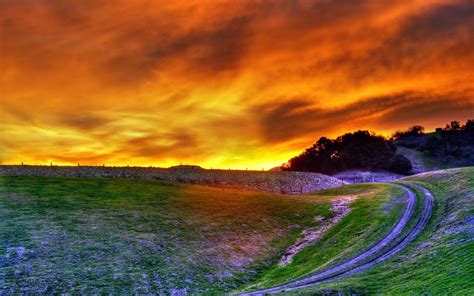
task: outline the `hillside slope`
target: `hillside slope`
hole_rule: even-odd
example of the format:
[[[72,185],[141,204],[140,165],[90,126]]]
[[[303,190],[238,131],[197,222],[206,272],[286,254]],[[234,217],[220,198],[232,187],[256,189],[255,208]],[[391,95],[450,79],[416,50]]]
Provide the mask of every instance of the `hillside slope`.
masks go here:
[[[339,264],[355,256],[364,250],[378,242],[392,231],[406,209],[408,197],[400,187],[388,184],[371,184],[350,185],[315,193],[316,196],[347,194],[353,194],[361,190],[367,190],[367,198],[355,200],[351,205],[351,212],[317,241],[297,254],[291,264],[284,266],[277,265],[265,272],[253,283],[244,289],[245,293],[257,290],[256,296],[261,288],[267,288],[301,279],[332,266]]]
[[[443,295],[449,294],[460,295],[472,295],[474,291],[474,285],[472,281],[474,277],[474,167],[436,171],[417,175],[404,179],[429,189],[435,197],[435,205],[433,214],[426,228],[421,234],[410,246],[394,257],[383,263],[359,274],[322,285],[299,291],[304,294],[325,293],[329,291],[356,294],[381,294],[393,295],[416,294]],[[419,190],[413,186],[412,190]]]
[[[407,204],[400,187],[390,184],[370,183],[345,186],[316,192],[310,195],[289,196],[219,189],[147,180],[63,178],[43,177],[3,177],[0,182],[0,294],[59,293],[63,292],[95,294],[100,293],[221,293],[235,291],[250,291],[301,278],[352,258],[385,236],[399,220]],[[403,179],[421,200],[421,191],[409,183],[418,184],[430,190],[435,197],[434,210],[426,228],[410,245],[392,258],[361,273],[300,292],[309,294],[329,291],[360,294],[470,294],[474,289],[470,280],[473,276],[474,232],[474,167],[426,173]],[[318,227],[334,217],[333,204],[340,199],[350,199],[350,212],[312,244],[294,255],[290,263],[283,266],[278,265],[283,255],[299,238],[303,230]],[[420,217],[422,204],[416,203],[412,221]]]
[[[412,172],[413,174],[417,174],[425,172],[438,170],[442,169],[446,169],[452,167],[456,167],[448,162],[439,161],[441,160],[429,156],[415,149],[405,147],[401,146],[397,146],[397,152],[403,155],[408,158],[411,162],[413,167]]]
[[[331,210],[333,201],[348,197],[357,198],[351,205],[353,211],[341,222],[351,227],[334,227],[331,231],[335,237],[348,237],[348,231],[358,231],[359,241],[341,241],[333,247],[334,252],[321,257],[318,265],[350,255],[382,235],[399,214],[401,203],[392,203],[401,192],[392,185],[365,184],[344,187],[319,192],[313,195],[290,196],[228,190],[144,180],[59,178],[49,177],[0,177],[0,283],[0,294],[24,293],[28,294],[65,292],[94,294],[99,293],[221,293],[232,290],[268,273],[264,272],[281,260],[282,256],[304,229],[315,227],[335,215]],[[303,252],[292,260],[298,263],[315,254]],[[321,240],[320,246],[334,245],[331,240]],[[278,280],[280,273],[271,272],[271,278]],[[308,265],[299,272],[313,269],[315,265]],[[346,248],[347,243],[355,244],[350,249]],[[289,264],[290,271],[297,265]]]

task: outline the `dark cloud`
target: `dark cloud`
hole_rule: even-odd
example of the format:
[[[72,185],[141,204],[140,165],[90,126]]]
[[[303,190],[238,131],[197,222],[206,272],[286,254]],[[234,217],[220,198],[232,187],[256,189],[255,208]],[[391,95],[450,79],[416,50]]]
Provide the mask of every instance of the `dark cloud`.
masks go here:
[[[64,114],[59,116],[58,123],[65,126],[74,128],[79,130],[88,131],[96,130],[102,128],[106,125],[112,121],[108,118],[95,115],[79,114]]]
[[[380,39],[384,42],[374,44],[361,53],[354,54],[343,50],[332,58],[317,61],[313,67],[313,71],[320,73],[337,70],[347,74],[342,78],[349,80],[352,86],[363,85],[375,81],[387,80],[394,76],[404,75],[406,78],[419,76],[431,72],[440,66],[444,66],[444,71],[453,70],[468,69],[474,62],[474,1],[465,1],[460,3],[439,5],[429,9],[423,13],[410,16],[400,24],[401,28],[395,34],[386,36],[383,30],[366,28],[365,34],[369,38],[375,40]],[[337,77],[336,83],[340,82]]]
[[[48,0],[43,2],[45,6],[48,10],[51,18],[55,21],[57,21],[59,25],[64,26],[72,27],[77,29],[83,26],[91,21],[91,16],[90,12],[100,10],[98,9],[103,9],[106,4],[106,1],[100,0],[85,0],[73,2],[72,1],[56,0]],[[23,1],[26,2],[31,2],[27,5],[30,7],[34,7],[35,3],[31,3],[39,1]]]
[[[472,61],[474,57],[472,53],[474,41],[474,3],[470,1],[455,4],[446,4],[429,9],[426,13],[409,17],[407,21],[402,25],[402,29],[394,36],[390,38],[385,42],[383,47],[367,53],[367,62],[370,58],[375,59],[370,64],[372,69],[378,65],[382,66],[387,65],[387,70],[395,70],[397,66],[405,68],[405,70],[426,70],[435,65],[440,65],[447,60],[462,61],[465,63],[470,59]]]
[[[105,50],[114,49],[106,52],[99,51],[98,60],[92,67],[94,73],[100,73],[100,77],[105,82],[115,85],[119,84],[126,85],[135,84],[154,79],[157,73],[166,73],[170,69],[180,67],[180,71],[186,73],[185,77],[192,79],[196,77],[202,78],[220,74],[225,71],[238,71],[240,62],[245,55],[247,44],[251,34],[248,28],[250,18],[246,16],[238,16],[225,20],[218,21],[203,27],[198,26],[184,30],[179,30],[179,24],[163,22],[160,18],[146,18],[141,21],[132,23],[125,28],[117,27],[103,33],[111,36],[106,42]]]
[[[64,152],[60,154],[56,153],[47,154],[43,155],[35,155],[37,160],[42,161],[50,159],[53,163],[56,162],[75,164],[77,163],[83,165],[94,165],[105,164],[109,160],[113,158],[113,154],[103,153],[94,153],[88,152],[84,153],[70,152]]]
[[[468,0],[466,1],[461,1],[439,5],[429,9],[424,13],[410,17],[400,32],[400,39],[404,38],[408,41],[445,41],[449,39],[455,39],[460,28],[467,29],[470,33],[474,32],[474,29],[472,25],[474,22],[474,3]]]
[[[205,152],[200,147],[198,141],[193,135],[185,131],[176,131],[172,133],[161,133],[150,134],[146,136],[129,139],[124,143],[121,153],[130,154],[136,157],[140,157],[152,159],[157,157],[166,158],[172,155],[181,159],[184,160],[200,155],[202,156]]]
[[[303,5],[298,2],[279,1],[243,4],[233,11],[233,5],[225,4],[220,5],[225,12],[213,21],[199,21],[190,28],[182,29],[182,19],[170,12],[166,13],[161,12],[155,16],[144,9],[152,9],[143,3],[135,5],[112,5],[102,1],[83,1],[74,3],[58,0],[52,1],[24,1],[3,4],[15,12],[7,18],[6,35],[14,39],[16,50],[24,54],[23,58],[29,66],[35,65],[38,71],[55,71],[54,67],[78,59],[90,64],[91,74],[117,87],[122,85],[141,83],[153,78],[154,73],[173,67],[176,60],[182,61],[185,66],[182,70],[190,75],[215,75],[225,71],[238,71],[247,52],[255,42],[261,41],[261,37],[272,36],[272,42],[266,50],[275,50],[278,44],[287,44],[289,40],[294,39],[296,48],[299,40],[307,32],[326,29],[333,24],[348,23],[355,18],[376,12],[373,5],[360,4],[355,1],[340,1],[336,4],[330,1],[316,1],[311,5]],[[30,12],[32,18],[42,18],[41,26],[35,26],[18,16],[26,11]],[[264,22],[276,22],[277,25],[268,27]]]
[[[254,116],[259,125],[264,141],[274,143],[283,142],[287,142],[296,138],[313,134],[328,133],[338,129],[342,126],[352,125],[358,121],[362,121],[368,117],[376,115],[406,102],[411,94],[409,93],[372,98],[348,105],[342,108],[334,109],[323,109],[313,104],[310,100],[296,99],[290,100],[284,103],[277,104],[273,103],[254,107],[251,112]]]
[[[455,120],[462,120],[474,117],[474,92],[468,94],[462,93],[450,93],[442,95],[427,96],[422,94],[411,97],[409,101],[401,105],[397,108],[393,108],[386,113],[374,123],[383,128],[389,128],[395,126],[405,126],[417,124],[436,123],[441,127],[443,123]]]
[[[323,114],[323,110],[315,107],[310,103],[306,101],[298,99],[284,103],[274,104],[275,103],[260,105],[255,107],[250,111],[255,117],[255,119],[261,130],[261,135],[265,141],[274,143],[283,142],[293,139],[302,135],[306,135],[310,132],[317,132],[324,128],[322,120],[319,120]]]
[[[246,17],[237,17],[222,23],[216,22],[211,28],[195,29],[186,33],[167,45],[157,45],[157,49],[153,52],[153,56],[159,61],[182,56],[188,59],[188,70],[202,74],[217,74],[221,71],[228,70],[235,70],[238,66],[240,59],[243,57],[249,35],[248,25],[250,18]]]
[[[283,143],[299,138],[314,134],[322,135],[341,130],[351,131],[361,126],[368,125],[375,127],[384,127],[401,126],[409,124],[422,124],[433,119],[440,121],[447,121],[458,118],[466,118],[474,114],[474,94],[469,91],[458,93],[447,93],[442,95],[425,93],[409,92],[365,99],[336,109],[323,109],[317,107],[308,100],[294,99],[284,103],[263,105],[252,108],[251,112],[259,125],[262,139],[268,143]]]
[[[15,122],[17,121],[21,123],[28,123],[30,124],[34,122],[34,121],[29,110],[25,110],[25,108],[16,102],[11,102],[6,100],[3,102],[1,102],[0,111],[1,116],[8,118],[10,122]]]
[[[74,60],[84,61],[90,69],[90,74],[115,87],[123,87],[142,83],[153,79],[157,73],[166,73],[179,63],[183,74],[190,79],[210,77],[225,72],[236,72],[246,65],[248,54],[263,56],[281,51],[314,48],[330,44],[337,49],[331,56],[321,59],[316,58],[308,73],[317,76],[332,72],[346,74],[334,76],[334,86],[344,80],[360,84],[373,80],[385,79],[386,74],[410,71],[410,75],[429,70],[437,59],[453,59],[454,54],[472,57],[474,4],[470,1],[435,6],[422,13],[415,14],[397,24],[401,29],[394,36],[386,35],[385,27],[370,27],[368,21],[407,2],[401,1],[382,2],[378,1],[274,1],[247,3],[238,5],[220,4],[215,6],[223,11],[208,20],[200,20],[190,26],[183,26],[183,17],[177,13],[160,11],[156,16],[149,12],[154,10],[145,3],[115,5],[102,1],[82,1],[75,3],[55,0],[51,1],[31,1],[7,2],[4,6],[17,12],[4,18],[6,36],[13,38],[15,47],[12,51],[22,53],[24,62],[40,71],[55,72],[59,66]],[[360,41],[380,39],[384,42],[374,42],[362,53],[355,53],[350,49]],[[25,10],[43,21],[39,26],[19,17]],[[359,26],[361,29],[353,33],[350,28]],[[261,52],[253,52],[255,43]],[[458,34],[465,34],[466,38],[460,38]],[[296,53],[291,59],[298,59]],[[290,68],[295,65],[281,65]],[[296,65],[301,61],[293,60]]]

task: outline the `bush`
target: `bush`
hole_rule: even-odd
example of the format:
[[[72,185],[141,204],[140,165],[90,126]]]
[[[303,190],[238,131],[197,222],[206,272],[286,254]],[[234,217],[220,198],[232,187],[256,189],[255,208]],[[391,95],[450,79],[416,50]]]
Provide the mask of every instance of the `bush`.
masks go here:
[[[410,160],[404,156],[402,155],[397,154],[391,159],[389,167],[389,170],[395,173],[396,173],[404,175],[408,175],[412,170],[412,165]]]

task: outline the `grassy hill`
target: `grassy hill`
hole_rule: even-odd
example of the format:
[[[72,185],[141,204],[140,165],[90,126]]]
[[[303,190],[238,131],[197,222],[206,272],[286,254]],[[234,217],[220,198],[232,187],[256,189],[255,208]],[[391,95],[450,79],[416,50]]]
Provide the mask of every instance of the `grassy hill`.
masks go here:
[[[431,157],[425,153],[418,151],[415,149],[399,146],[397,148],[397,153],[401,154],[408,158],[411,162],[413,167],[413,173],[417,174],[422,172],[438,170],[442,169],[446,169],[453,165],[448,162],[444,161]]]
[[[436,171],[417,175],[404,179],[423,186],[431,191],[435,197],[435,206],[433,215],[427,227],[416,240],[409,247],[393,258],[373,268],[354,276],[310,289],[301,291],[302,294],[326,293],[328,289],[334,292],[365,294],[407,295],[472,295],[474,291],[474,284],[472,280],[474,276],[474,167]]]
[[[376,242],[383,236],[387,234],[401,216],[406,200],[401,198],[402,194],[402,188],[387,184],[366,183],[352,185],[316,192],[312,195],[319,197],[332,197],[362,194],[363,198],[356,199],[351,205],[351,211],[346,217],[324,234],[320,240],[298,253],[290,264],[282,267],[275,264],[268,270],[263,273],[250,285],[244,289],[249,291],[269,287],[303,277],[317,271],[333,265],[352,257]]]
[[[387,184],[356,184],[320,191],[308,195],[290,196],[228,190],[147,180],[58,178],[48,177],[0,177],[0,287],[0,294],[58,293],[62,292],[94,294],[101,293],[163,293],[184,292],[213,294],[267,287],[304,276],[352,257],[385,235],[399,218],[405,203],[400,187]],[[453,294],[466,295],[474,291],[474,255],[474,167],[425,173],[404,179],[429,189],[435,197],[434,211],[428,225],[413,243],[391,259],[359,274],[300,292],[306,294],[334,291],[362,294]],[[285,252],[299,237],[303,229],[319,225],[333,216],[331,209],[333,200],[348,197],[358,197],[350,204],[351,212],[323,235],[319,241],[296,254],[291,263],[282,267],[277,264]],[[417,204],[414,216],[419,215],[421,205]],[[411,188],[420,196],[418,188]]]
[[[386,228],[398,215],[399,203],[393,203],[390,197],[398,189],[389,185],[359,185],[324,191],[312,195],[288,196],[227,190],[146,180],[57,178],[49,177],[0,177],[0,284],[0,293],[54,293],[68,291],[72,293],[121,293],[186,292],[220,293],[233,290],[264,278],[268,283],[276,282],[288,272],[294,272],[296,264],[290,264],[287,269],[276,269],[275,264],[305,228],[322,224],[314,217],[331,218],[331,200],[349,195],[361,197],[353,203],[353,211],[330,233],[339,243],[326,239],[317,246],[333,250],[328,253],[314,248],[294,258],[295,263],[305,261],[306,257],[318,258],[317,262],[297,268],[301,275],[330,261],[350,255],[385,232]],[[354,245],[347,250],[347,244]]]

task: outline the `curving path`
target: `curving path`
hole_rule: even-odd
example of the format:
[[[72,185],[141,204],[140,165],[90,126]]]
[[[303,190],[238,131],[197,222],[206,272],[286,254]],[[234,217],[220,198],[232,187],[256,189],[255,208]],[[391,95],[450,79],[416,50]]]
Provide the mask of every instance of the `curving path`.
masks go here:
[[[401,233],[413,216],[416,203],[416,197],[414,192],[409,188],[399,184],[396,184],[403,188],[408,197],[408,202],[404,212],[401,218],[393,229],[382,239],[367,250],[355,257],[337,265],[299,280],[269,288],[241,294],[239,295],[263,295],[295,290],[314,286],[354,274],[371,267],[386,260],[397,253],[408,245],[425,227],[431,215],[433,206],[434,199],[431,193],[421,186],[409,183],[412,186],[420,190],[423,194],[424,204],[422,212],[414,227],[407,233],[401,236]]]

